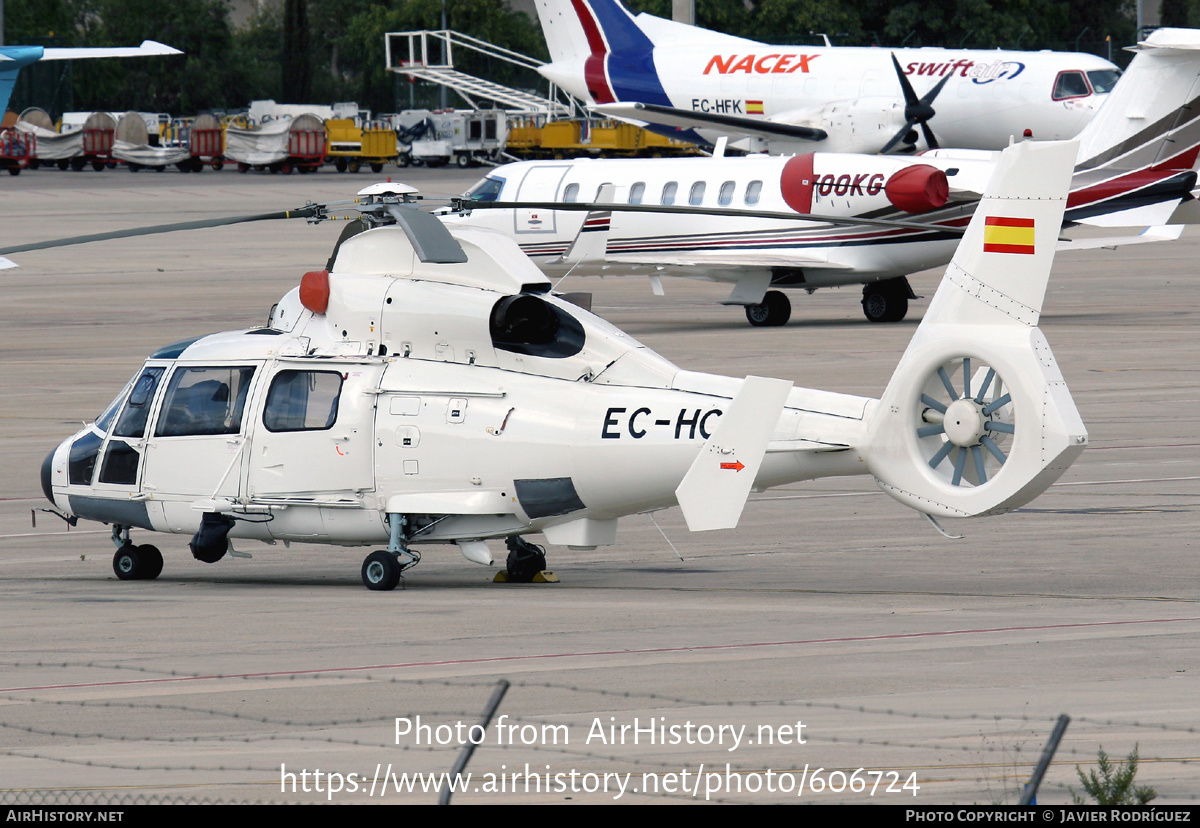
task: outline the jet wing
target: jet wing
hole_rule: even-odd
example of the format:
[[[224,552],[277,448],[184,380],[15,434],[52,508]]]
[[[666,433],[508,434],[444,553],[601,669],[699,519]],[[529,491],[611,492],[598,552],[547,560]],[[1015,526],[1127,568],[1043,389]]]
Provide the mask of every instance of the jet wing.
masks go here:
[[[707,127],[718,127],[739,135],[772,139],[786,138],[791,140],[822,141],[828,139],[828,133],[823,129],[779,123],[768,120],[713,113],[705,113],[652,104],[638,103],[614,103],[592,106],[591,110],[607,116],[643,124],[650,123],[684,128]]]
[[[743,271],[748,268],[801,267],[816,267],[833,270],[852,270],[853,266],[828,260],[818,256],[805,255],[796,251],[742,251],[734,250],[724,251],[698,250],[673,253],[636,254],[609,253],[603,260],[607,263],[663,267],[703,267],[709,270],[726,268]]]
[[[180,50],[155,41],[146,40],[136,47],[102,47],[80,48],[45,48],[41,60],[63,60],[110,57],[124,57],[157,56],[183,54]]]

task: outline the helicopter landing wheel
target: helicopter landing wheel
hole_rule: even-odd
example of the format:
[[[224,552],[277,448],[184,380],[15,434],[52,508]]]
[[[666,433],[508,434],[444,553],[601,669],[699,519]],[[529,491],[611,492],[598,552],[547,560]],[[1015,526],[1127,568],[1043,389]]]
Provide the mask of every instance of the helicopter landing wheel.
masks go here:
[[[507,580],[511,583],[531,583],[538,574],[547,569],[547,563],[544,548],[530,543],[519,536],[511,536],[505,540],[509,551],[506,563]]]
[[[125,544],[116,551],[113,560],[113,568],[115,573],[120,580],[151,580],[157,578],[163,567],[163,559],[159,550],[154,545],[139,545]]]
[[[398,585],[403,567],[400,564],[395,555],[386,551],[376,551],[367,556],[362,565],[361,575],[364,586],[373,591],[388,591],[393,589]]]

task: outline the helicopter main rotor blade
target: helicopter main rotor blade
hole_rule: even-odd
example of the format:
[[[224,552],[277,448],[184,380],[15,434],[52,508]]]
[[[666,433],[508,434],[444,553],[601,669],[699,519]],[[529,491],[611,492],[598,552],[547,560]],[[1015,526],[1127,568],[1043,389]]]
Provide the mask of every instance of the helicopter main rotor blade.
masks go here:
[[[543,209],[582,212],[601,210],[628,212],[774,219],[819,222],[830,224],[853,226],[860,225],[899,229],[943,232],[962,236],[966,226],[960,227],[911,221],[827,216],[812,214],[770,211],[657,205],[649,205],[543,202],[474,202],[464,199],[451,199],[451,207],[456,211],[471,211],[479,209]],[[962,216],[961,220],[968,221],[970,216]]]
[[[4,255],[123,238],[223,226],[260,221],[296,218],[312,218],[317,216],[320,209],[318,205],[311,205],[301,209],[254,215],[200,220],[147,227],[129,229],[19,245],[0,249],[0,255]]]

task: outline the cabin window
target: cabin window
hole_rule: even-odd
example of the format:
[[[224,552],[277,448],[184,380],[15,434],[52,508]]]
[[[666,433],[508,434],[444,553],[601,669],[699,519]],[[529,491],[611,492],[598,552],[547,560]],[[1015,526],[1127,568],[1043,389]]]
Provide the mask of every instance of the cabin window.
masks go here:
[[[116,436],[140,438],[144,436],[149,413],[159,381],[166,369],[162,367],[147,367],[135,382],[113,432]]]
[[[478,202],[490,202],[498,200],[505,182],[504,178],[489,176],[481,180],[464,194],[465,198]]]
[[[178,367],[171,377],[155,433],[159,437],[235,434],[240,432],[243,411],[254,367]]]
[[[744,197],[744,203],[749,206],[757,205],[759,201],[763,182],[760,180],[756,180],[750,182],[747,186]]]
[[[1053,100],[1059,100],[1088,96],[1092,92],[1082,71],[1064,71],[1059,74],[1054,87]]]
[[[628,203],[633,205],[642,203],[645,191],[645,182],[636,182],[631,186],[628,199]]]
[[[721,186],[718,197],[718,206],[729,206],[732,202],[736,186],[734,181],[726,181]]]
[[[689,195],[689,204],[693,206],[700,206],[703,202],[706,187],[706,183],[702,181],[697,181],[692,186]]]
[[[677,182],[671,181],[664,185],[661,197],[661,205],[674,205],[678,187]]]
[[[263,423],[269,431],[278,432],[330,429],[337,420],[342,378],[339,372],[286,370],[278,373],[273,379],[268,393],[263,415]]]
[[[1105,94],[1112,91],[1120,76],[1119,70],[1094,70],[1086,72],[1087,77],[1093,90],[1096,94]]]
[[[567,203],[573,203],[577,201],[580,188],[579,183],[571,183],[564,189],[563,201]]]
[[[90,485],[97,458],[103,439],[93,431],[89,431],[73,443],[70,450],[68,461],[69,482],[73,485]]]

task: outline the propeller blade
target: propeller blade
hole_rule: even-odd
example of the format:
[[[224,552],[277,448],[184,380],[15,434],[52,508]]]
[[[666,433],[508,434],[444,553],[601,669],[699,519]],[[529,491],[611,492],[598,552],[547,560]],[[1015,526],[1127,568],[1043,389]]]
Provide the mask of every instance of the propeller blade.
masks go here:
[[[914,122],[908,121],[889,141],[884,147],[880,149],[879,154],[887,154],[895,145],[899,143],[911,132]]]
[[[1003,465],[1007,458],[1006,456],[996,443],[987,434],[983,434],[979,442]]]
[[[931,397],[927,394],[922,393],[920,398],[921,402],[930,408],[935,410],[942,414],[946,414],[947,407]]]
[[[295,218],[312,218],[318,214],[319,208],[316,204],[304,208],[280,212],[245,216],[201,220],[108,232],[14,246],[0,249],[0,255],[4,255],[114,239],[224,226],[260,221]]]
[[[972,360],[968,357],[963,360],[963,368],[964,390],[962,395],[964,399],[971,396],[970,384],[971,378],[971,370],[970,365]]]
[[[920,127],[929,149],[939,149],[939,144],[927,122],[923,120],[920,123]]]
[[[957,392],[954,388],[944,367],[938,367],[937,373],[951,400],[955,400],[959,399]]]
[[[953,476],[952,477],[952,485],[956,486],[961,485],[962,476],[964,470],[967,453],[965,448],[960,447],[956,457]]]
[[[985,431],[993,431],[1011,434],[1015,434],[1015,427],[1013,424],[994,421],[989,421],[984,424]]]
[[[954,447],[955,444],[947,440],[931,459],[928,464],[932,468],[936,468],[947,456]]]
[[[980,485],[987,482],[987,477],[982,452],[979,445],[971,446],[971,454],[974,461],[975,469],[977,478]]]
[[[891,58],[898,77],[906,105],[906,112],[909,107],[917,105],[921,102],[916,95],[915,91],[901,67],[894,53],[891,53]]]
[[[983,398],[986,394],[989,387],[996,374],[995,370],[989,367],[982,386],[975,397],[975,401],[978,405],[983,403]]]
[[[1011,402],[1011,394],[1005,394],[982,409],[982,413],[989,416],[994,412]]]

